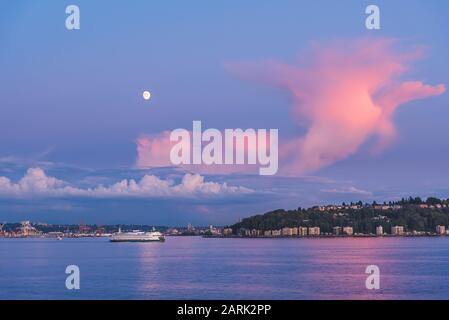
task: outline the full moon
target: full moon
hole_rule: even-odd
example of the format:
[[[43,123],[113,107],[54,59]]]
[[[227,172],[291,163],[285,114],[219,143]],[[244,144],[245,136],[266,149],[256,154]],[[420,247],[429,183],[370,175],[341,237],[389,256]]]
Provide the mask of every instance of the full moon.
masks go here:
[[[150,92],[146,90],[147,91],[144,91],[142,95],[144,99],[145,100],[149,100],[151,98],[151,94]]]

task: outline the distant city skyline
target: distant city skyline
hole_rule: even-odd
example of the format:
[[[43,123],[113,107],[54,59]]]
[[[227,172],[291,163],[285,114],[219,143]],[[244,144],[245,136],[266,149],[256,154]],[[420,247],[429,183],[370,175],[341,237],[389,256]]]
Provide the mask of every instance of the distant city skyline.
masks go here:
[[[279,208],[291,209],[316,205],[356,201],[392,201],[411,196],[449,198],[449,173],[446,168],[449,155],[448,98],[449,72],[449,43],[447,39],[449,3],[434,1],[377,1],[381,14],[381,30],[366,30],[365,1],[347,1],[342,4],[330,1],[283,1],[275,3],[211,3],[204,1],[172,4],[137,2],[123,6],[106,1],[78,0],[82,28],[68,31],[65,26],[65,3],[21,1],[2,5],[0,16],[0,129],[0,222],[28,220],[55,223],[135,223],[153,225],[227,225],[245,217]],[[174,167],[167,162],[166,133],[178,128],[189,128],[196,119],[207,128],[275,128],[279,130],[279,171],[273,176],[262,176],[243,170],[226,171],[213,168]]]

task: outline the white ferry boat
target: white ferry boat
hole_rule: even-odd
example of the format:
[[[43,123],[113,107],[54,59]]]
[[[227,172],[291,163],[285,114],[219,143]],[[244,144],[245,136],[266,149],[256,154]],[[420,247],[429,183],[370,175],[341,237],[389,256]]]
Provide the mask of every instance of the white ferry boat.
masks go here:
[[[145,232],[137,230],[133,230],[132,232],[121,232],[121,231],[120,227],[118,232],[113,234],[111,237],[110,241],[113,242],[146,242],[161,241],[165,241],[165,238],[163,234],[154,230],[150,232]]]

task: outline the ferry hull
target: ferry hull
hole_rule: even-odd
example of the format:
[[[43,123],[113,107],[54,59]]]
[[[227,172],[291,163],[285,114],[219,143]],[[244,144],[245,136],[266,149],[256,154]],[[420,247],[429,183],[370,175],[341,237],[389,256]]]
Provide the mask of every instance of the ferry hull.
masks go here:
[[[165,240],[165,238],[161,238],[157,239],[110,239],[110,242],[164,242]]]

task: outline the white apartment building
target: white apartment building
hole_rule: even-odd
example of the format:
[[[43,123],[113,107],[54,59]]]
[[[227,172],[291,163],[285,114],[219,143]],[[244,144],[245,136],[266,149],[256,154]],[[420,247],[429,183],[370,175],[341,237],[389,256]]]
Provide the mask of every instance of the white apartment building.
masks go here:
[[[391,229],[391,234],[393,235],[400,236],[404,234],[404,227],[402,226],[393,226]]]
[[[383,234],[383,227],[381,226],[377,226],[376,229],[376,235],[378,236],[382,236]]]

